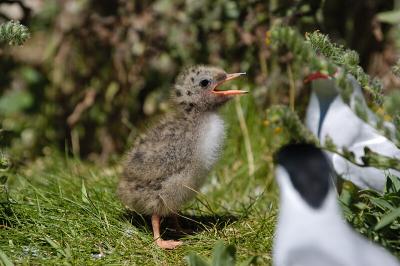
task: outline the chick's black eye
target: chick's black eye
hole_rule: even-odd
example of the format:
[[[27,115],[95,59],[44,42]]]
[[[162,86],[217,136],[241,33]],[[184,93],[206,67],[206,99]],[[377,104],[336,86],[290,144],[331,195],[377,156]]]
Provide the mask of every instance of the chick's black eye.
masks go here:
[[[204,88],[205,87],[206,87],[212,82],[210,80],[204,79],[200,81],[199,85]]]

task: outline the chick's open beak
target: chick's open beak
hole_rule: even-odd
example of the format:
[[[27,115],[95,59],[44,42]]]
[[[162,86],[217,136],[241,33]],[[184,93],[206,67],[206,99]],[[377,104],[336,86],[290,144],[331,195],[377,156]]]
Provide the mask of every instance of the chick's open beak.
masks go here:
[[[248,91],[240,90],[219,90],[217,89],[220,85],[229,80],[231,80],[243,75],[247,74],[245,73],[233,73],[231,74],[227,74],[226,78],[222,81],[216,84],[212,91],[214,94],[225,95],[231,95],[246,94],[247,92]]]

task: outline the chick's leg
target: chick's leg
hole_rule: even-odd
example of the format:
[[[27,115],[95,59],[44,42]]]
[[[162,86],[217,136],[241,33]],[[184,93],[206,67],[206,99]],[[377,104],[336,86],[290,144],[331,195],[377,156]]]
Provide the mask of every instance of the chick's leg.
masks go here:
[[[152,221],[152,225],[154,237],[154,239],[156,243],[160,248],[167,249],[173,249],[182,244],[182,241],[168,240],[164,240],[161,238],[160,231],[160,216],[156,214],[153,214],[151,219]]]

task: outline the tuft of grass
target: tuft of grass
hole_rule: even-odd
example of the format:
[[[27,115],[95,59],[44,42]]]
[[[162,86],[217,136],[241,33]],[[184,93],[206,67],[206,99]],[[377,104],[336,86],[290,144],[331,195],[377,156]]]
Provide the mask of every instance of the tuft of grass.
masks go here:
[[[6,264],[8,260],[16,264],[27,264],[122,265],[186,265],[185,256],[192,252],[210,258],[215,242],[222,240],[229,245],[236,245],[236,261],[240,263],[252,256],[259,256],[259,260],[266,265],[271,264],[271,252],[277,206],[277,190],[273,182],[271,154],[274,148],[269,137],[269,129],[262,122],[265,114],[255,106],[251,97],[242,97],[239,106],[232,102],[222,112],[228,126],[226,144],[223,156],[209,176],[209,180],[199,193],[196,199],[189,203],[182,211],[180,219],[183,226],[195,230],[194,234],[183,236],[184,245],[175,250],[169,251],[161,250],[153,243],[151,229],[147,217],[127,213],[115,194],[118,177],[121,171],[120,165],[106,166],[92,165],[73,158],[66,158],[55,153],[39,159],[15,173],[9,175],[8,186],[10,201],[0,206],[0,261]],[[248,133],[250,147],[245,146],[243,128],[240,124],[237,107],[243,116]],[[163,222],[164,238],[175,237],[173,230],[168,228],[169,220]],[[248,158],[249,147],[254,156],[254,173],[249,172]]]
[[[343,209],[346,218],[355,229],[372,240],[384,246],[397,256],[400,257],[400,180],[396,177],[389,175],[385,190],[382,194],[371,190],[358,190],[349,182],[345,182],[339,199]]]

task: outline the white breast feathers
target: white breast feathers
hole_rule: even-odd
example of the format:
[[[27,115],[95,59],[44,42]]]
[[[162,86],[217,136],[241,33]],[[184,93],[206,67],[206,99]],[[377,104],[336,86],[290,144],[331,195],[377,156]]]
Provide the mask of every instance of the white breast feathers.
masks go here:
[[[216,114],[209,114],[204,120],[200,126],[199,138],[198,147],[198,156],[204,167],[205,167],[209,170],[218,158],[225,136],[224,125],[224,121]]]

